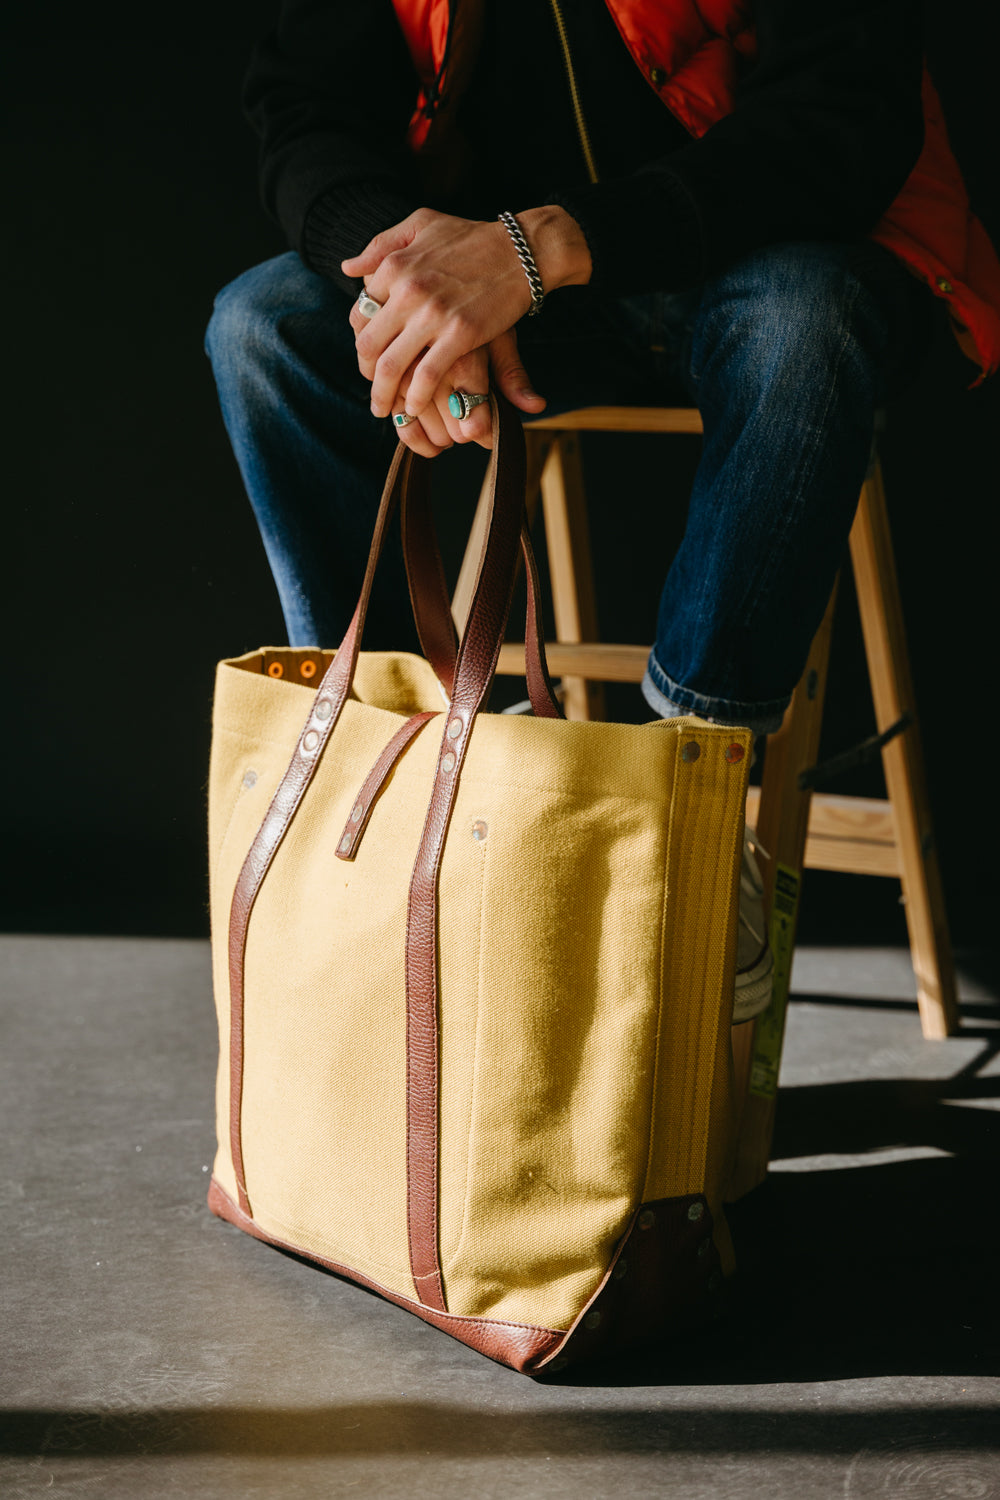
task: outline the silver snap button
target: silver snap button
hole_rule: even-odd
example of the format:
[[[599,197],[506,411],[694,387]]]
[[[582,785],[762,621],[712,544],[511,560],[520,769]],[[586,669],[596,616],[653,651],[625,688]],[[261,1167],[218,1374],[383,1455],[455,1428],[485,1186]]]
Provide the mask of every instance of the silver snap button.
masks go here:
[[[652,1227],[655,1222],[655,1215],[652,1210],[646,1209],[639,1215],[638,1222],[639,1229],[646,1230]]]
[[[564,1356],[560,1356],[551,1362],[547,1367],[551,1372],[557,1372],[567,1367],[569,1363],[568,1357]]]
[[[681,753],[682,762],[691,763],[695,761],[699,758],[701,752],[700,747],[696,742],[689,742],[683,746]]]
[[[319,743],[320,736],[316,730],[309,730],[303,738],[303,749],[307,752],[311,752],[315,750]]]
[[[623,1279],[627,1273],[627,1261],[621,1258],[617,1263],[612,1274],[613,1281],[619,1281]]]
[[[351,846],[351,841],[349,836],[345,835],[342,839],[339,846],[340,852],[344,853],[348,852]]]
[[[456,717],[449,722],[448,731],[448,735],[450,739],[455,740],[461,735],[463,727],[463,723],[461,719]]]
[[[351,817],[351,821],[356,824],[361,820],[363,810],[362,806],[359,802],[352,810]]]
[[[486,839],[488,832],[488,826],[486,822],[482,820],[477,820],[473,825],[471,830],[473,839],[478,842],[482,842]]]
[[[256,783],[258,778],[256,771],[252,769],[248,769],[245,773],[242,779],[242,785],[248,789],[252,788]]]
[[[587,1315],[584,1320],[584,1327],[589,1330],[594,1330],[601,1324],[601,1315],[600,1311],[594,1310]]]
[[[690,1204],[687,1213],[688,1219],[692,1222],[697,1222],[703,1217],[704,1211],[704,1204],[700,1202],[695,1202]]]
[[[456,762],[456,756],[452,753],[448,751],[443,758],[441,763],[443,771],[450,772],[454,769]]]
[[[330,718],[332,711],[332,702],[328,699],[322,699],[317,702],[314,711],[314,717],[322,722],[324,722]]]

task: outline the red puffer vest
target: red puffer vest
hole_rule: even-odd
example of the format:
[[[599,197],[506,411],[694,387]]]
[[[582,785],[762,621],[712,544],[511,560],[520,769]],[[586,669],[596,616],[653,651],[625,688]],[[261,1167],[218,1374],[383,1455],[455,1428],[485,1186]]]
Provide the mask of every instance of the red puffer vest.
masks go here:
[[[983,227],[971,211],[961,172],[951,151],[940,103],[926,69],[923,84],[925,140],[921,155],[901,191],[871,235],[948,303],[954,330],[963,351],[989,375],[1000,365],[1000,261]],[[605,0],[634,61],[666,105],[692,135],[698,137],[733,108],[739,67],[757,55],[751,0]],[[454,46],[449,48],[450,0],[393,0],[397,16],[424,87],[410,130],[411,146],[419,151],[426,140],[435,104],[457,63]]]

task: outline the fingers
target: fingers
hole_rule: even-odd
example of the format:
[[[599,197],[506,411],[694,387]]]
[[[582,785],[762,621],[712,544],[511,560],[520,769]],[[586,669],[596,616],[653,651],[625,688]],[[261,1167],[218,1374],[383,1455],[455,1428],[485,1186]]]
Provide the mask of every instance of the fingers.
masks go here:
[[[435,404],[453,440],[459,443],[475,442],[486,448],[492,448],[492,421],[489,403],[477,405],[468,416],[460,419],[451,413],[448,402],[453,390],[463,390],[470,394],[486,394],[489,389],[489,368],[486,348],[480,348],[456,361],[446,380],[442,382],[435,394]],[[411,399],[411,392],[407,390],[407,405]]]
[[[428,434],[421,419],[415,419],[404,428],[396,429],[399,440],[416,453],[428,458],[434,458],[452,444],[448,438],[443,444],[435,442]]]
[[[436,406],[432,403],[424,412],[422,416],[396,429],[398,437],[404,444],[423,456],[431,458],[453,446],[454,439],[450,433]],[[407,371],[394,407],[394,416],[403,411],[407,384],[412,372]]]
[[[387,255],[411,243],[420,226],[419,210],[398,224],[389,228],[375,236],[360,254],[342,261],[341,270],[347,277],[364,277],[374,273]]]
[[[527,413],[536,414],[542,411],[547,403],[545,398],[534,391],[528,374],[519,356],[515,331],[511,329],[492,340],[488,348],[490,368],[492,372],[494,383],[513,404]]]
[[[453,367],[476,350],[480,341],[461,317],[455,317],[445,329],[440,330],[431,347],[418,359],[416,350],[410,349],[410,358],[417,360],[407,394],[407,411],[417,416],[433,398],[439,386],[449,377]]]

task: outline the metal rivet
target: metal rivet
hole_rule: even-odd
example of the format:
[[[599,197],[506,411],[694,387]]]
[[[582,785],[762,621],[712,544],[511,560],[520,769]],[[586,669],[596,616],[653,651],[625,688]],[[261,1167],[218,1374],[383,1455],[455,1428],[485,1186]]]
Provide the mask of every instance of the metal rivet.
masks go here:
[[[272,661],[267,669],[268,675],[274,678],[281,678],[284,673],[284,668],[282,663],[278,661]]]
[[[949,294],[953,291],[952,283],[944,277],[937,277],[936,284],[938,288],[942,293]]]
[[[317,669],[315,661],[310,660],[305,660],[300,665],[300,673],[303,678],[310,679],[315,675]]]
[[[456,717],[449,722],[448,731],[448,735],[450,739],[455,740],[461,735],[463,728],[463,723],[461,719]]]
[[[329,699],[324,698],[318,701],[315,707],[314,712],[315,717],[323,723],[331,716],[332,710],[332,704]]]
[[[242,785],[246,788],[251,789],[256,783],[258,778],[256,771],[252,769],[248,769],[245,773],[242,779]]]
[[[709,1292],[716,1292],[721,1289],[723,1279],[720,1273],[716,1270],[709,1278],[707,1283]]]
[[[443,771],[450,772],[454,769],[456,762],[456,756],[449,751],[443,758],[441,763]]]
[[[583,1325],[586,1329],[591,1330],[595,1329],[600,1325],[602,1316],[599,1311],[594,1310],[585,1317]]]
[[[361,804],[358,802],[352,810],[351,817],[351,821],[356,824],[361,820],[363,809]]]
[[[488,826],[486,822],[482,820],[477,820],[473,825],[471,832],[474,840],[481,842],[486,839],[488,832]]]
[[[351,846],[351,841],[349,835],[344,835],[339,846],[340,852],[344,853],[348,852]]]
[[[698,1248],[697,1254],[701,1259],[709,1254],[713,1247],[713,1241],[710,1235],[702,1241]]]
[[[666,81],[666,72],[662,69],[658,67],[654,67],[650,69],[649,77],[652,84],[657,87]]]
[[[698,1222],[704,1216],[704,1204],[700,1202],[694,1202],[688,1206],[687,1217],[692,1222]]]
[[[701,752],[700,747],[696,742],[689,742],[683,746],[681,753],[681,758],[683,762],[690,763],[696,761],[699,757]]]
[[[628,1266],[626,1259],[619,1259],[612,1274],[612,1279],[616,1281],[622,1280],[627,1273]]]
[[[546,1368],[553,1372],[557,1372],[567,1367],[569,1360],[567,1356],[560,1356],[551,1362]]]
[[[303,749],[308,752],[312,752],[318,746],[320,737],[317,731],[311,730],[306,733],[303,739]]]
[[[733,764],[740,762],[745,756],[744,746],[734,743],[728,746],[725,754],[725,758],[728,763]]]
[[[639,1215],[638,1222],[639,1229],[645,1230],[651,1228],[655,1222],[655,1215],[652,1210],[646,1209]]]

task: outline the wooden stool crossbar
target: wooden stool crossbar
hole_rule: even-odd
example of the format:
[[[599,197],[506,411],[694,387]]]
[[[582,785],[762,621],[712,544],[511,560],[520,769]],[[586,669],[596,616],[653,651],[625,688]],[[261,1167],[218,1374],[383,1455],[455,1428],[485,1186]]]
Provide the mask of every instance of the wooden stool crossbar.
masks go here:
[[[836,588],[780,730],[768,739],[761,789],[751,788],[746,813],[769,857],[763,864],[775,966],[774,998],[765,1015],[733,1031],[738,1096],[744,1104],[731,1196],[740,1196],[764,1178],[769,1157],[801,878],[804,868],[898,877],[901,881],[924,1037],[944,1038],[957,1028],[955,976],[933,835],[880,462],[874,449],[849,542],[878,734],[905,723],[880,749],[888,797],[875,799],[814,792],[799,779],[817,760]],[[561,678],[567,717],[581,719],[603,717],[603,682],[642,682],[650,647],[609,643],[598,638],[588,526],[578,436],[581,431],[700,434],[703,426],[697,408],[591,407],[526,423],[529,512],[541,492],[557,639],[546,647],[552,674]],[[481,500],[453,600],[456,625],[463,627],[474,587],[485,522],[485,505]],[[502,648],[499,671],[523,676],[523,646],[512,642]]]

